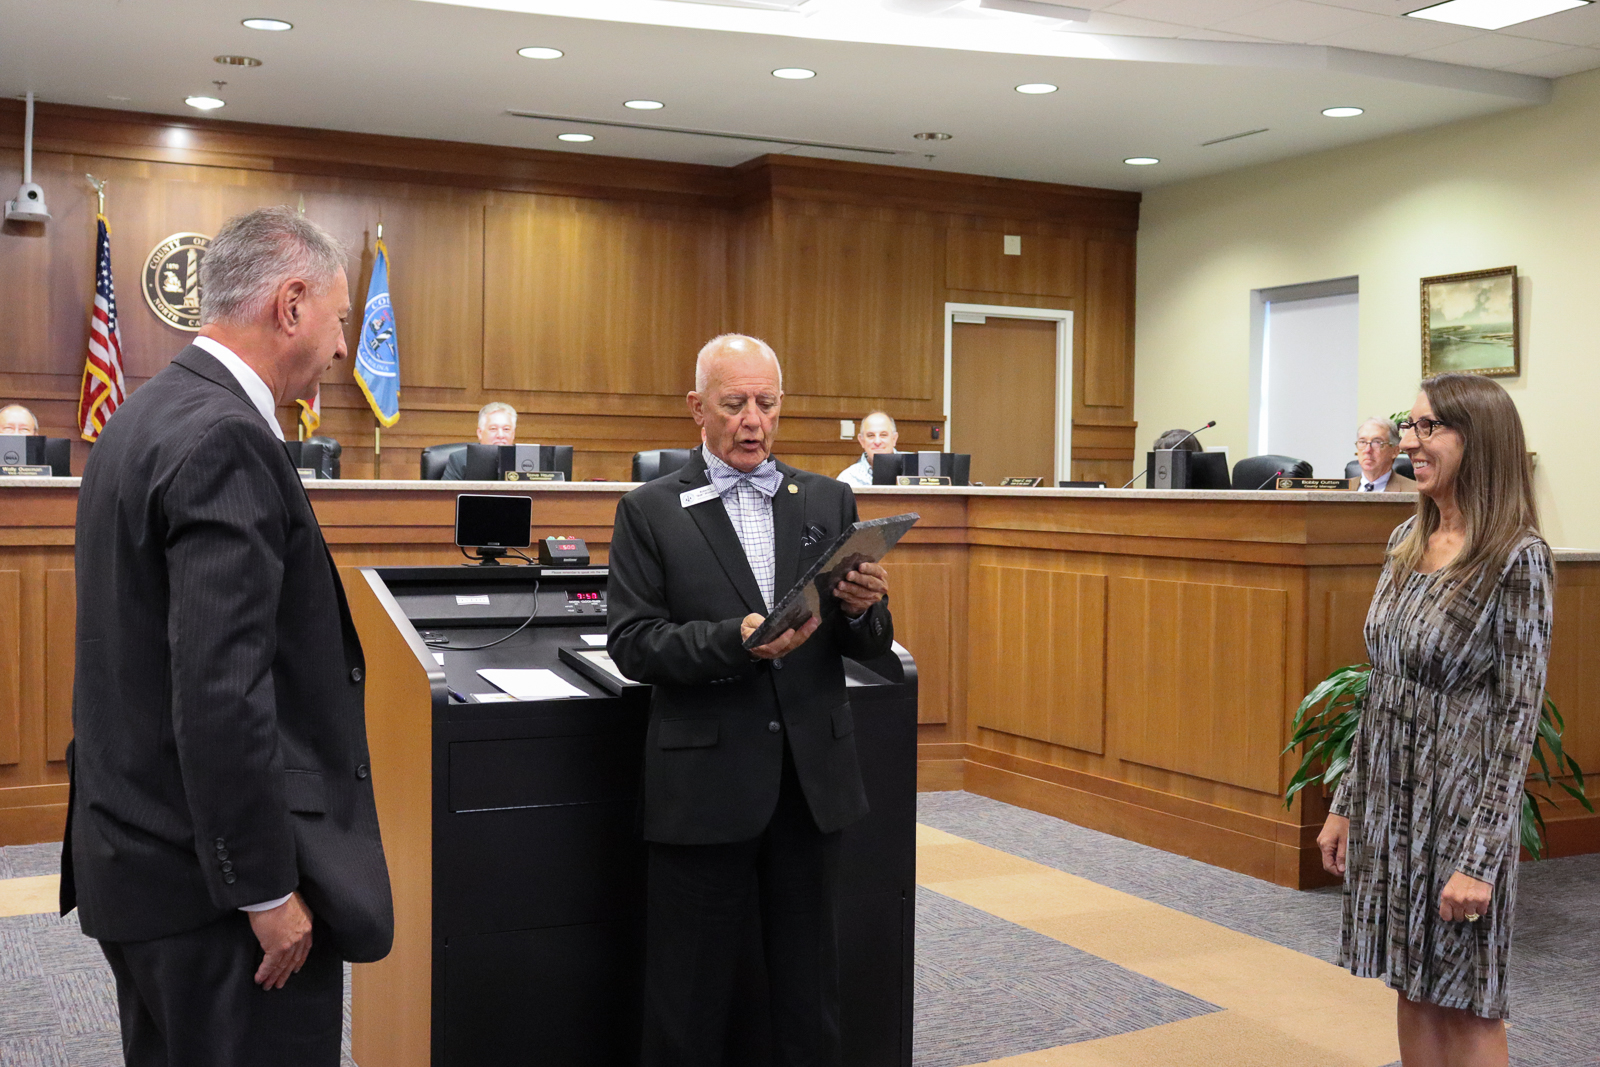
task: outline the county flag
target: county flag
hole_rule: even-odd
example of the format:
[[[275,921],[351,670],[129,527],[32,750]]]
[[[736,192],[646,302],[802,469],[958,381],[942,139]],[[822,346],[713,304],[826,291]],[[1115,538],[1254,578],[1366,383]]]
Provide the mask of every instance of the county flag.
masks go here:
[[[398,422],[400,385],[397,344],[389,291],[387,249],[380,237],[376,244],[376,255],[365,305],[354,373],[355,379],[368,400],[379,423],[386,428]]]
[[[98,232],[94,298],[86,363],[81,382],[78,421],[80,432],[84,440],[94,442],[110,417],[126,396],[122,362],[122,347],[111,266],[107,219],[102,215],[97,215]]]

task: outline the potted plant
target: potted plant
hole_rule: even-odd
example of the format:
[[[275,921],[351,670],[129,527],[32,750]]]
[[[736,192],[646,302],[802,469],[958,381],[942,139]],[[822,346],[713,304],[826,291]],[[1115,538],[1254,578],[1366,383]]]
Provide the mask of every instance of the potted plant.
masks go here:
[[[1284,753],[1302,746],[1302,760],[1286,791],[1286,807],[1305,786],[1320,782],[1332,790],[1349,767],[1351,748],[1367,698],[1369,665],[1365,663],[1336,669],[1301,701],[1292,725],[1292,738]],[[1519,840],[1534,861],[1543,858],[1546,828],[1540,805],[1558,806],[1552,789],[1557,786],[1591,812],[1596,810],[1587,796],[1582,769],[1563,749],[1564,720],[1556,707],[1546,694],[1535,739],[1530,773],[1523,792]]]

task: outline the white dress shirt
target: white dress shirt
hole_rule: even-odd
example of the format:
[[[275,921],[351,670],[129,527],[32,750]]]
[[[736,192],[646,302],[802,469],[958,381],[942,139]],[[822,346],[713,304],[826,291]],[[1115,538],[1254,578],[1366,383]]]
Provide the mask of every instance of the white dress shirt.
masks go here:
[[[202,336],[194,339],[193,344],[201,348],[214,357],[234,376],[244,390],[247,396],[280,441],[286,440],[276,417],[276,403],[271,391],[260,376],[236,354],[218,341]]]
[[[1363,470],[1361,477],[1361,483],[1358,491],[1367,492],[1384,492],[1393,472],[1392,467],[1377,479],[1369,480]]]
[[[285,439],[280,426],[275,417],[275,402],[272,393],[258,374],[235,353],[219,342],[209,337],[196,337],[193,343],[218,360],[237,380],[254,406],[271,428],[280,441]],[[240,907],[240,911],[255,912],[271,910],[287,902],[293,893],[274,900]]]

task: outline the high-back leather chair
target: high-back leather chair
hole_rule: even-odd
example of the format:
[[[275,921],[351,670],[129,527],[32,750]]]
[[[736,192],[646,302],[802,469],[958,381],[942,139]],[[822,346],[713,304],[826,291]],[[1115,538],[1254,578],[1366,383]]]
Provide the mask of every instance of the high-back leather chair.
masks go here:
[[[687,448],[670,448],[642,451],[635,453],[632,463],[632,480],[636,482],[647,482],[675,471],[689,462],[693,451]]]
[[[423,449],[420,458],[420,477],[424,480],[441,480],[451,456],[466,449],[470,442],[457,442],[429,446]]]
[[[1415,480],[1414,469],[1408,456],[1402,454],[1397,457],[1393,465],[1393,472],[1403,477]],[[1361,473],[1359,460],[1352,460],[1345,465],[1345,478],[1359,478]]]
[[[1313,467],[1308,461],[1281,455],[1261,455],[1240,460],[1233,468],[1232,485],[1233,490],[1263,490],[1271,488],[1270,480],[1276,472],[1282,470],[1282,477],[1313,478]]]

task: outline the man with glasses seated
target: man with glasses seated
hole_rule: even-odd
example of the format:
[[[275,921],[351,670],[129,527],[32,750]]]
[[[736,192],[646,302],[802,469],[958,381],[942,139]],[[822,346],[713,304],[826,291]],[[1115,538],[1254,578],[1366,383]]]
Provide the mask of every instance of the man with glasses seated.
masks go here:
[[[1400,433],[1393,421],[1387,418],[1372,417],[1363,422],[1359,429],[1355,447],[1360,469],[1360,483],[1357,490],[1364,492],[1415,492],[1417,487],[1415,480],[1400,474],[1392,468],[1399,453]]]

